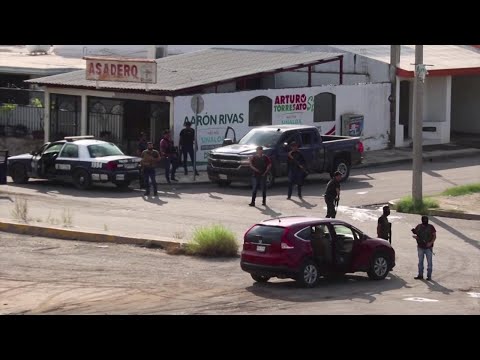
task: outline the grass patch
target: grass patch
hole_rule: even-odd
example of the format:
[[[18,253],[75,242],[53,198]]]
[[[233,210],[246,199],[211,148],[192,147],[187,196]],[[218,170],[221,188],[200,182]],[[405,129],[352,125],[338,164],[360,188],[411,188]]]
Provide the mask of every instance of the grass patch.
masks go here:
[[[27,223],[29,219],[28,214],[28,204],[27,200],[20,198],[15,198],[14,208],[11,213],[13,218],[24,222]]]
[[[428,211],[428,209],[437,208],[439,207],[438,201],[434,199],[430,198],[425,198],[421,201],[415,203],[411,196],[403,198],[397,202],[395,206],[395,210],[399,212],[426,215]]]
[[[459,196],[471,194],[480,192],[480,183],[475,183],[471,184],[460,186],[453,187],[446,190],[442,193],[442,195],[451,196]]]
[[[233,257],[237,256],[238,249],[238,245],[235,234],[233,232],[222,225],[213,225],[209,226],[197,228],[194,232],[192,240],[188,243],[186,245],[185,249],[187,254],[192,255],[215,257]]]

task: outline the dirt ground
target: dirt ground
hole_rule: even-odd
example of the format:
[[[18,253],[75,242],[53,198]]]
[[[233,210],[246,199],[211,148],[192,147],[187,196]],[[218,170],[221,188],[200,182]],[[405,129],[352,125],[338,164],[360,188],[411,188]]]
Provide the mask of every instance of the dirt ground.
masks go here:
[[[454,197],[452,196],[443,196],[435,197],[439,202],[441,210],[456,211],[466,213],[480,214],[480,193],[476,193],[467,195]]]

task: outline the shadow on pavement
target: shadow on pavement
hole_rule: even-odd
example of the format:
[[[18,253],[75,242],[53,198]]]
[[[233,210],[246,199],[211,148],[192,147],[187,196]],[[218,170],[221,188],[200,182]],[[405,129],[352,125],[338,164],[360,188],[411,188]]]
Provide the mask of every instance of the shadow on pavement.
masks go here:
[[[295,281],[289,281],[261,283],[255,283],[251,286],[246,288],[246,290],[257,296],[270,299],[294,302],[310,302],[327,301],[350,300],[365,300],[372,304],[376,300],[376,296],[386,292],[403,288],[410,288],[403,279],[393,274],[389,274],[386,279],[379,281],[372,281],[367,276],[355,275],[348,275],[338,278],[324,278],[320,279],[319,284],[314,289],[305,289],[299,288]]]
[[[433,280],[431,281],[425,281],[431,291],[440,292],[446,295],[448,295],[454,292],[454,290],[449,289],[441,285],[437,282]]]
[[[470,238],[454,228],[450,226],[436,217],[430,217],[430,221],[435,224],[439,226],[467,243],[473,246],[479,250],[480,250],[480,241]],[[476,221],[474,220],[468,220],[471,221]]]

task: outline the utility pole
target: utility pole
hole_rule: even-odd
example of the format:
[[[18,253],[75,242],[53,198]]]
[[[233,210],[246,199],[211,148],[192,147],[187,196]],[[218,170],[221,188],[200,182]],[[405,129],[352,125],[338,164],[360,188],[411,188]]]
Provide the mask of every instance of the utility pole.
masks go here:
[[[412,193],[412,197],[415,204],[421,201],[423,197],[422,190],[422,155],[423,149],[422,145],[423,139],[422,135],[423,123],[423,104],[424,82],[426,73],[425,66],[423,63],[423,45],[415,45],[415,72],[413,98],[413,107],[414,111],[413,116],[413,170]]]
[[[390,45],[390,71],[391,93],[389,98],[390,104],[390,119],[389,148],[394,148],[396,140],[396,105],[398,100],[396,94],[396,90],[397,86],[396,77],[397,68],[400,63],[400,59],[401,45]]]

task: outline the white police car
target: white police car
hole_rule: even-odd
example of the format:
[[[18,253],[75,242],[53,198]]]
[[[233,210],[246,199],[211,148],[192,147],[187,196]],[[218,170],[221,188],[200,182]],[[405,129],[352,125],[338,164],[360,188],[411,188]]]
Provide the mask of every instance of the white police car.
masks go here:
[[[75,137],[67,137],[63,140],[44,144],[39,151],[34,151],[29,154],[8,157],[8,174],[16,184],[22,184],[27,182],[29,178],[50,179],[61,180],[73,183],[78,189],[89,189],[93,183],[113,183],[121,188],[127,188],[132,181],[139,179],[139,172],[140,158],[125,155],[115,144],[99,140],[95,140],[93,136],[77,136]]]

